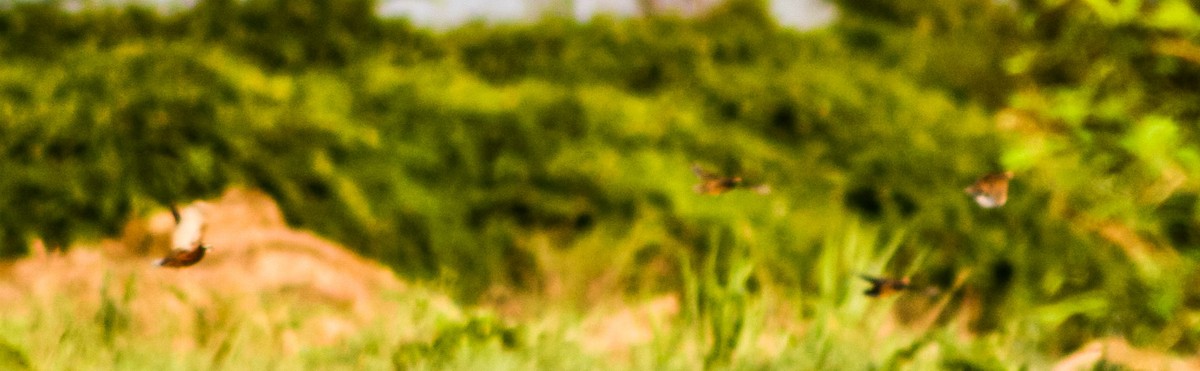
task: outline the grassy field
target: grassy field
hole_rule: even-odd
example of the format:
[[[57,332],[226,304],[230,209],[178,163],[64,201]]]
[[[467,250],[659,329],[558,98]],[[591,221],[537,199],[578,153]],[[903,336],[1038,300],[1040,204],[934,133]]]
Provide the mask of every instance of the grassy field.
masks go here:
[[[1196,368],[1200,339],[1200,114],[1199,14],[1185,1],[1134,2],[835,1],[840,18],[825,28],[801,32],[775,24],[762,0],[731,0],[688,19],[667,14],[585,20],[548,17],[529,24],[470,24],[439,32],[376,16],[372,0],[207,0],[169,14],[142,7],[89,6],[70,12],[51,2],[0,3],[0,257],[0,357],[9,369],[870,369]],[[209,241],[215,248],[200,265],[179,271],[151,267],[171,226],[166,204],[216,203]],[[1013,171],[1009,201],[1002,208],[981,209],[963,190],[985,173]],[[770,187],[769,195],[739,189],[722,195],[696,194],[694,166]],[[869,298],[861,274],[911,278],[912,288],[895,296]]]
[[[213,202],[209,239],[217,248],[194,268],[177,270],[152,267],[139,245],[154,253],[163,249],[172,224],[165,210],[131,223],[119,240],[21,259],[5,266],[0,298],[11,304],[0,308],[0,335],[4,339],[2,359],[5,369],[485,369],[508,370],[543,369],[913,369],[1046,369],[1056,364],[1090,368],[1095,362],[1147,369],[1195,368],[1200,360],[1137,349],[1118,339],[1098,339],[1074,355],[1040,353],[1036,339],[1054,334],[1028,333],[1026,321],[1043,321],[1056,314],[1049,309],[1003,322],[1006,330],[984,336],[971,331],[969,323],[978,303],[965,303],[955,312],[947,306],[971,272],[963,272],[956,285],[937,292],[923,290],[877,299],[859,294],[868,285],[853,278],[860,272],[876,271],[894,257],[905,236],[884,236],[879,229],[852,222],[821,245],[811,294],[779,292],[776,285],[747,286],[759,258],[749,245],[716,243],[695,266],[679,266],[682,292],[635,296],[593,292],[585,305],[573,305],[565,288],[543,294],[497,293],[476,305],[456,304],[439,284],[413,285],[399,281],[390,271],[311,234],[287,229],[275,204],[262,193],[234,190]]]

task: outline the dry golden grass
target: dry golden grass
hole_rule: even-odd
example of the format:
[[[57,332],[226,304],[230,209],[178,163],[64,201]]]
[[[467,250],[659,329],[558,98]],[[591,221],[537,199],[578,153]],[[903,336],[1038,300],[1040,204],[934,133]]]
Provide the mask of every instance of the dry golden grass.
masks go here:
[[[1096,370],[1097,364],[1103,361],[1109,364],[1121,365],[1133,370],[1200,370],[1200,357],[1193,357],[1187,358],[1136,348],[1123,339],[1119,338],[1106,338],[1092,341],[1080,349],[1057,362],[1053,367],[1053,371]]]
[[[666,330],[681,309],[677,295],[666,295],[633,305],[622,305],[614,309],[598,310],[583,320],[579,341],[585,350],[595,354],[605,354],[626,357],[631,348],[649,344],[657,334],[655,330]]]

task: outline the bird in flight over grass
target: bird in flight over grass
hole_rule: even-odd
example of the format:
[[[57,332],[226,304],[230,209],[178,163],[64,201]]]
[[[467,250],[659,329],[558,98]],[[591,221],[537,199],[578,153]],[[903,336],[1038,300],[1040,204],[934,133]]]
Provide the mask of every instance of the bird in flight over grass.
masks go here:
[[[770,193],[770,187],[765,184],[761,184],[754,186],[746,186],[741,177],[726,177],[713,174],[705,170],[697,164],[693,164],[692,170],[702,182],[694,186],[694,190],[698,193],[705,195],[719,195],[740,187],[748,188],[756,193],[764,195]]]
[[[203,213],[197,205],[193,205],[180,209],[172,204],[171,209],[176,225],[172,235],[172,249],[167,256],[154,262],[154,266],[178,268],[187,267],[195,264],[200,261],[211,246],[206,245],[203,241],[206,225]]]
[[[965,192],[973,197],[976,202],[983,208],[995,208],[1003,206],[1007,202],[1007,197],[1009,181],[1013,176],[1013,172],[1007,171],[1000,173],[991,173],[984,176],[979,179],[972,185],[964,189]]]
[[[867,275],[859,275],[872,286],[863,293],[871,297],[883,297],[897,292],[909,288],[910,284],[908,277],[897,279],[879,277],[875,277]]]

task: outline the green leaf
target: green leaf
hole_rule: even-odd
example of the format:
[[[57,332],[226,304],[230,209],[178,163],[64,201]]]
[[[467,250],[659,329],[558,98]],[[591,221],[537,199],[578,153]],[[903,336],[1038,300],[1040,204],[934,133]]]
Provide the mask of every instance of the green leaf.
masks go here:
[[[1151,27],[1168,30],[1192,32],[1200,30],[1200,17],[1190,5],[1186,1],[1180,0],[1164,0],[1149,17],[1148,22]]]

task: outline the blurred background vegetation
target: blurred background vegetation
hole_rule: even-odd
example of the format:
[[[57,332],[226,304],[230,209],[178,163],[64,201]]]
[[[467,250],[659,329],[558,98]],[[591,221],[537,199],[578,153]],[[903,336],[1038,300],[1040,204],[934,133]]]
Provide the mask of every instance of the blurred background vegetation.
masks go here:
[[[684,318],[697,322],[713,341],[705,365],[728,363],[753,311],[766,300],[793,308],[795,320],[826,324],[865,308],[856,274],[911,275],[917,287],[938,287],[942,308],[927,334],[880,353],[885,361],[910,358],[931,341],[951,350],[942,366],[1001,367],[1036,364],[1035,354],[1058,356],[1096,338],[1117,336],[1139,346],[1183,354],[1200,351],[1200,198],[1200,16],[1187,1],[922,0],[918,1],[834,0],[840,16],[826,27],[802,32],[778,25],[763,0],[729,0],[691,18],[666,13],[626,18],[600,16],[585,21],[549,16],[527,24],[472,23],[439,32],[420,28],[403,19],[379,17],[373,0],[205,0],[168,14],[142,5],[94,6],[67,11],[56,1],[0,4],[0,254],[9,259],[24,256],[35,238],[56,249],[117,234],[126,222],[171,203],[215,196],[233,185],[260,189],[277,198],[290,224],[317,232],[387,265],[405,279],[444,284],[461,303],[477,303],[508,291],[582,308],[608,296],[640,298],[675,292],[683,296]],[[823,356],[776,359],[783,365],[856,365],[864,348],[834,329],[809,330],[847,348],[833,350],[816,340],[794,345]],[[771,195],[736,192],[711,198],[694,194],[692,164],[771,185]],[[1010,200],[1003,209],[980,210],[961,190],[977,177],[998,169],[1015,171]],[[918,317],[934,305],[914,293],[897,308],[900,318]],[[976,334],[984,345],[956,345],[955,330]]]

